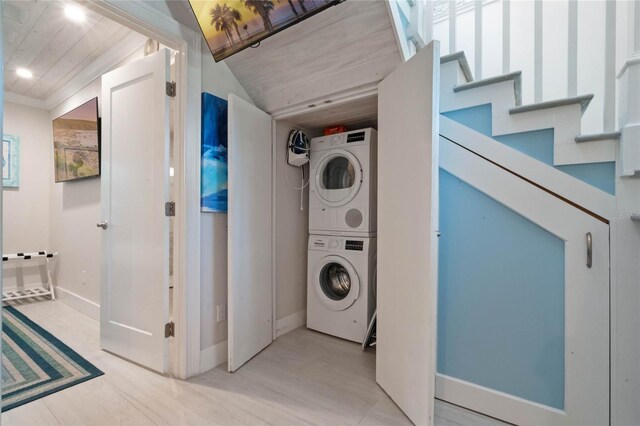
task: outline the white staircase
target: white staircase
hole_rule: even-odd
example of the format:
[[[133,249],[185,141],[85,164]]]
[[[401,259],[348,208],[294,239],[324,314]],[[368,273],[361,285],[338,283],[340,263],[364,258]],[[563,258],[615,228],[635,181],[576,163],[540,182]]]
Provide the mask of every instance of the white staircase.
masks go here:
[[[608,424],[609,416],[610,223],[617,204],[616,190],[626,190],[615,169],[619,134],[581,135],[582,116],[594,95],[587,95],[522,105],[522,73],[516,72],[474,81],[463,52],[441,57],[440,118],[440,211],[438,329],[438,373],[436,379],[436,397],[515,424]],[[591,243],[601,251],[593,263]],[[545,241],[555,241],[547,247]]]
[[[593,97],[592,94],[532,104],[522,105],[521,89],[522,77],[520,71],[481,80],[473,80],[466,58],[463,52],[441,57],[441,113],[490,103],[492,107],[492,122],[493,136],[510,134],[554,128],[554,165],[565,165],[616,161],[617,140],[621,137],[619,132],[594,135],[581,135],[581,118]]]
[[[526,105],[522,105],[521,94],[522,74],[517,72],[480,80],[473,80],[464,52],[441,57],[441,76],[440,113],[444,114],[487,104],[491,104],[491,135],[484,135],[469,128],[463,127],[441,115],[440,128],[441,135],[462,145],[466,148],[585,209],[602,218],[606,218],[615,206],[615,196],[567,174],[560,170],[565,166],[593,163],[608,163],[616,161],[617,146],[620,132],[585,136],[581,134],[581,117],[594,95],[587,95]],[[537,131],[544,129],[553,129],[553,167],[496,141],[493,137]]]

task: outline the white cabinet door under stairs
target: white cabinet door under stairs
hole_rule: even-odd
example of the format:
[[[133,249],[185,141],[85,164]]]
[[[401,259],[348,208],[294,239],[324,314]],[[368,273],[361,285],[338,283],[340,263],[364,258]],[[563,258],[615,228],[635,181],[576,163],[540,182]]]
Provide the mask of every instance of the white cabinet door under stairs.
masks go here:
[[[272,258],[272,120],[269,115],[235,95],[229,95],[228,115],[228,285],[228,371],[234,372],[272,342],[273,331]]]
[[[162,373],[167,370],[167,345],[165,337],[165,324],[169,319],[169,220],[165,215],[165,202],[169,201],[169,98],[166,93],[166,83],[169,77],[169,54],[165,49],[104,75],[102,79],[102,203],[103,223],[99,223],[103,237],[103,263],[102,267],[100,341],[102,348],[130,360]]]
[[[408,61],[399,66],[379,84],[378,101],[378,212],[376,380],[384,390],[416,425],[434,424],[435,327],[438,238],[438,124],[439,44],[433,41]]]
[[[440,230],[438,316],[438,343],[436,397],[516,424],[545,425],[604,425],[609,423],[609,226],[602,221],[451,140],[441,137],[440,150]]]

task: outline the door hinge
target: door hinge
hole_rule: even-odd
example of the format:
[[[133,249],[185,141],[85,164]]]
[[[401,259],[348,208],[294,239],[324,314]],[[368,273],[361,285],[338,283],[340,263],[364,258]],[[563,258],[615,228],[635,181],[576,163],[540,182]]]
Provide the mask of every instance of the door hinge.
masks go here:
[[[170,217],[174,217],[175,215],[175,202],[166,202],[165,205],[165,216]]]
[[[169,81],[171,82],[166,82],[166,94],[170,97],[175,97],[176,95],[176,82],[174,81]]]
[[[174,322],[169,322],[165,324],[165,338],[174,337],[175,335],[175,326]]]

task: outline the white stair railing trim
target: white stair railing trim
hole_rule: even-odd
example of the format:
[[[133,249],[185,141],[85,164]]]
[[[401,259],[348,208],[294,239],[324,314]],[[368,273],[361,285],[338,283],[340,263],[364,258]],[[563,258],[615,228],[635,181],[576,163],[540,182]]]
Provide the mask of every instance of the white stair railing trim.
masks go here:
[[[477,79],[482,79],[482,54],[483,46],[482,17],[483,1],[476,1],[474,10],[475,32],[475,75]]]
[[[502,59],[503,57],[502,70],[503,74],[506,74],[510,72],[510,49],[511,45],[510,40],[511,35],[510,16],[511,15],[510,8],[511,3],[510,0],[503,0],[503,8],[502,10],[503,16],[502,37],[503,35],[502,44]]]
[[[578,72],[577,68],[578,58],[578,21],[577,0],[570,0],[568,6],[568,51],[567,91],[567,95],[570,97],[577,96],[577,80]]]

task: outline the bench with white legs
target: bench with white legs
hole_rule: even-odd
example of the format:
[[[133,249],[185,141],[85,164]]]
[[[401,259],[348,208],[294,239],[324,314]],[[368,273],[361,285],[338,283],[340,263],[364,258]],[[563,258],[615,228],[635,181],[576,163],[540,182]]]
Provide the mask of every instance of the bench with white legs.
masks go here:
[[[46,269],[46,282],[41,283],[22,288],[7,289],[3,289],[2,298],[3,302],[35,297],[51,297],[51,300],[55,300],[54,284],[52,274],[52,262],[58,255],[57,251],[52,253],[44,251],[29,253],[2,254],[2,265],[14,264],[33,266],[38,263],[44,265]]]

